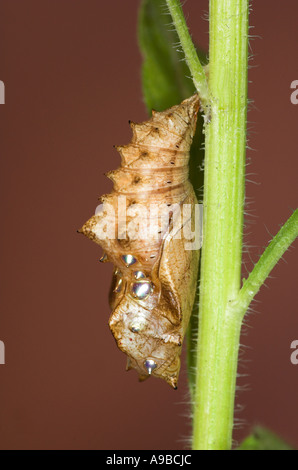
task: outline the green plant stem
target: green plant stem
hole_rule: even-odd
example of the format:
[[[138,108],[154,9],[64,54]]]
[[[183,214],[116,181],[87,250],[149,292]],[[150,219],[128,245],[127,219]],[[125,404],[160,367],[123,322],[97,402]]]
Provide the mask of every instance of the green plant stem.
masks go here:
[[[244,316],[252,300],[274,267],[298,235],[298,209],[296,209],[291,216],[282,227],[277,234],[272,240],[254,267],[247,280],[244,280],[243,285],[235,301],[231,307],[236,312],[242,317]]]
[[[237,297],[240,287],[241,275],[243,217],[245,177],[246,120],[247,104],[247,59],[248,37],[248,0],[210,0],[210,9],[209,90],[211,102],[211,122],[206,126],[205,157],[204,215],[204,241],[202,251],[199,328],[199,334],[197,356],[197,370],[193,426],[193,449],[230,449],[232,440],[233,415],[241,318],[228,310],[228,304]]]
[[[185,54],[186,61],[191,72],[194,84],[199,94],[202,106],[206,111],[206,106],[208,103],[208,87],[206,75],[203,67],[199,60],[196,50],[189,34],[182,8],[179,0],[166,0],[170,12],[183,49]]]
[[[247,108],[247,65],[249,0],[210,0],[209,100],[206,92],[205,105],[210,121],[206,126],[205,157],[204,212],[200,294],[199,332],[196,354],[188,350],[193,406],[193,449],[231,449],[239,340],[242,321],[251,301],[271,271],[298,234],[298,209],[294,212],[269,245],[240,290],[241,276],[245,174],[246,120]],[[200,68],[196,69],[198,59],[193,57],[193,51],[180,4],[177,0],[167,0],[190,69],[199,94],[202,89],[202,76]],[[193,365],[196,360],[196,375],[193,370]]]

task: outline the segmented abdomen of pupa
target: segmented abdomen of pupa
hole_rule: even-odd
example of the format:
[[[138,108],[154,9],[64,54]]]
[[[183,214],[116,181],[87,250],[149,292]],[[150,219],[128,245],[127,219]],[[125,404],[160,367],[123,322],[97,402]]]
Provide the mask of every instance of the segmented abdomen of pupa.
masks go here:
[[[121,156],[121,166],[107,175],[114,183],[112,193],[101,197],[102,205],[95,215],[88,220],[80,231],[101,246],[104,252],[102,261],[111,261],[115,266],[109,298],[112,310],[109,325],[119,348],[127,355],[127,369],[136,368],[141,381],[151,375],[162,378],[173,387],[177,388],[182,344],[192,309],[196,286],[199,251],[185,249],[186,237],[184,231],[186,225],[193,227],[196,198],[191,184],[188,179],[188,165],[190,148],[195,131],[199,101],[198,96],[194,95],[180,104],[162,112],[152,112],[152,116],[148,121],[138,124],[130,122],[133,133],[132,141],[127,145],[116,147]],[[190,209],[188,220],[181,216],[184,205]]]

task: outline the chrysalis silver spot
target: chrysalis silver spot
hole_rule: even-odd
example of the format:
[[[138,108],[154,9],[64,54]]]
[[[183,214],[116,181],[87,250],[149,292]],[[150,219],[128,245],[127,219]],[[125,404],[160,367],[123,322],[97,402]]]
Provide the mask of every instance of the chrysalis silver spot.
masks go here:
[[[151,375],[152,371],[157,367],[157,365],[154,360],[150,359],[148,359],[144,362],[144,366],[145,366],[147,370],[149,375]]]
[[[141,271],[137,271],[133,273],[135,274],[134,275],[135,279],[137,279],[138,280],[146,277],[144,273]]]
[[[131,292],[132,292],[133,297],[134,297],[140,300],[143,300],[148,297],[149,294],[151,293],[152,287],[151,283],[147,281],[138,281],[140,282],[135,282],[132,286]]]
[[[123,281],[122,278],[119,278],[115,287],[114,292],[119,293],[121,290]]]
[[[140,330],[140,326],[139,324],[135,324],[131,326],[131,331],[135,333],[138,333]]]
[[[132,255],[130,254],[126,254],[128,255],[124,255],[123,254],[122,259],[126,265],[128,267],[136,263],[137,259]]]

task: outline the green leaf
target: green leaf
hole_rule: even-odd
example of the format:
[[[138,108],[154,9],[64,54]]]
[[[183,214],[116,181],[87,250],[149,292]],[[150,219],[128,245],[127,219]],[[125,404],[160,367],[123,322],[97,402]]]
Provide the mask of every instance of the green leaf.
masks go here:
[[[143,92],[146,105],[149,112],[153,109],[161,111],[181,102],[184,99],[189,97],[196,91],[192,81],[190,71],[185,61],[182,53],[177,51],[179,48],[179,38],[172,24],[172,19],[167,7],[165,0],[142,0],[140,9],[138,31],[140,48],[144,59],[142,67],[142,74]],[[204,54],[199,53],[203,58],[206,64],[206,58]]]
[[[238,449],[239,450],[294,450],[280,438],[270,431],[268,429],[260,427],[256,427],[254,431],[250,436],[245,439]]]

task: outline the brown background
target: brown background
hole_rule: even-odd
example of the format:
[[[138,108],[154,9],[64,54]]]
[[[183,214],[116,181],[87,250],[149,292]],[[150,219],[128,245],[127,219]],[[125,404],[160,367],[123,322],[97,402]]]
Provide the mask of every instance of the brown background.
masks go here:
[[[110,190],[112,184],[103,174],[118,165],[120,159],[111,145],[129,142],[131,133],[126,121],[145,119],[146,114],[141,95],[140,67],[141,59],[136,42],[137,0],[0,0],[0,77],[6,84],[6,104],[0,107],[1,131],[1,300],[0,339],[6,344],[6,365],[0,366],[0,445],[2,449],[64,449],[181,449],[187,445],[190,426],[185,366],[181,373],[179,390],[175,393],[164,382],[152,379],[140,385],[134,372],[125,373],[125,356],[118,351],[107,326],[109,311],[107,299],[112,266],[98,264],[101,250],[75,232],[94,211],[99,195]],[[298,106],[290,103],[291,82],[298,79],[297,53],[298,47],[298,1],[276,2],[268,1],[253,2],[251,17],[252,53],[249,94],[254,101],[249,113],[249,172],[247,192],[253,203],[248,207],[250,224],[246,227],[246,242],[250,252],[245,261],[249,269],[280,224],[285,221],[297,204],[297,138]],[[297,296],[297,250],[292,248],[276,268],[254,304],[242,342],[245,347],[240,372],[249,374],[238,383],[247,390],[238,393],[238,402],[245,409],[237,414],[235,440],[240,440],[256,422],[268,426],[298,447],[298,367],[290,363],[290,343],[298,337]],[[209,24],[203,17],[208,10],[208,2],[189,0],[185,6],[193,36],[198,43],[207,49]]]

